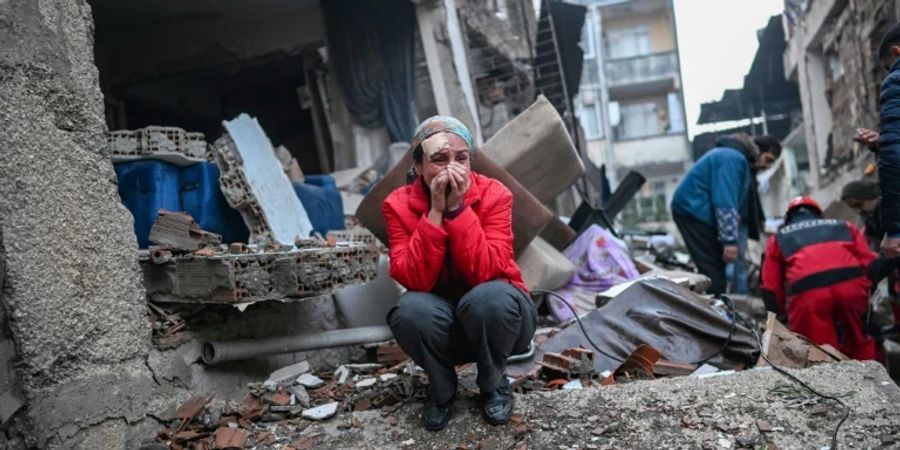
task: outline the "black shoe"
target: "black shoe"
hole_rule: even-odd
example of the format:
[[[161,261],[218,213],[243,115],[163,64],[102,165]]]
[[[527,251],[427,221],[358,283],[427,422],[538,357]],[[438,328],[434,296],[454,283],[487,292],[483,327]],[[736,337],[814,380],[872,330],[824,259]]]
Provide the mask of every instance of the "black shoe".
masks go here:
[[[440,405],[431,401],[431,400],[426,401],[423,413],[423,419],[424,427],[429,431],[439,431],[446,427],[450,419],[453,402],[452,400]]]
[[[507,423],[511,419],[513,408],[513,399],[508,381],[504,378],[502,385],[493,392],[486,394],[482,393],[483,401],[483,411],[486,421],[492,425],[499,425]]]

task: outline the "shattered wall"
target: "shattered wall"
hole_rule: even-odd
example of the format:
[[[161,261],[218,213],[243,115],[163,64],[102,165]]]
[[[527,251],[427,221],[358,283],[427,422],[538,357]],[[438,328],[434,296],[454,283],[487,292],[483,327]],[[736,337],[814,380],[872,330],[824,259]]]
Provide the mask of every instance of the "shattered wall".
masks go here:
[[[2,300],[18,356],[15,367],[28,403],[12,423],[30,422],[24,441],[7,443],[13,448],[31,446],[54,448],[137,448],[137,439],[159,425],[146,412],[164,408],[168,393],[154,382],[146,363],[150,339],[131,218],[117,198],[114,173],[105,153],[103,103],[92,53],[93,27],[90,9],[84,0],[43,0],[32,2],[0,2],[0,106],[0,149],[0,231],[6,268]],[[15,436],[15,430],[6,428],[0,440]]]
[[[894,21],[889,18],[893,16],[891,5],[878,0],[862,0],[851,3],[827,28],[822,40],[822,48],[826,62],[826,93],[834,120],[831,142],[825,162],[826,167],[843,165],[857,157],[862,148],[854,144],[852,139],[858,127],[876,128],[878,123],[878,99],[881,82],[884,76],[877,54],[881,36]]]
[[[852,0],[843,2],[834,0],[823,0],[809,3],[804,10],[787,9],[786,32],[789,37],[788,46],[785,51],[785,69],[787,77],[799,83],[803,110],[803,124],[811,175],[808,194],[826,204],[838,199],[840,190],[845,183],[862,177],[866,166],[876,160],[874,155],[851,140],[859,127],[877,129],[879,121],[879,94],[881,82],[886,74],[877,57],[878,44],[885,31],[900,18],[900,10],[895,2],[886,2],[879,0]]]

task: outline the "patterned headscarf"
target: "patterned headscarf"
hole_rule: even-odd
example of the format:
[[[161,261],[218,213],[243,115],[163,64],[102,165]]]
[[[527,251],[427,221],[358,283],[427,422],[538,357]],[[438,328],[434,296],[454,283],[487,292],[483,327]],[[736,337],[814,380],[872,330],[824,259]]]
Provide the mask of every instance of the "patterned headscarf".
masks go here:
[[[434,116],[425,120],[417,127],[410,147],[410,151],[414,150],[424,141],[429,137],[437,133],[446,132],[452,133],[458,136],[466,142],[470,155],[474,153],[476,148],[471,134],[465,125],[455,118],[448,116]]]

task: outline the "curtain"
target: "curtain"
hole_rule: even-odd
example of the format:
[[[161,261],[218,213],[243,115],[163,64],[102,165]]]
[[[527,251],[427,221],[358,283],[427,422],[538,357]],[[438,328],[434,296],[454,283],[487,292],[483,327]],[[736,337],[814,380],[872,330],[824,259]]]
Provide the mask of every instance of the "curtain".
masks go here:
[[[369,128],[385,126],[391,139],[395,141],[407,141],[411,139],[415,124],[415,92],[414,79],[415,19],[414,6],[407,0],[382,0],[377,2],[365,0],[329,0],[322,2],[325,17],[327,45],[330,63],[350,114],[357,124]]]

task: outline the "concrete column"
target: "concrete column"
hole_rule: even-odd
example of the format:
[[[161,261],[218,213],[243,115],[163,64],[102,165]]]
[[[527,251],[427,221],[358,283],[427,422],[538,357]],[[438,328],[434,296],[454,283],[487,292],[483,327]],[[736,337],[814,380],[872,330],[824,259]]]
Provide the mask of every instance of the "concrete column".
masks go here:
[[[0,33],[6,42],[16,42],[0,53],[0,123],[4,124],[0,139],[0,231],[6,268],[3,306],[19,359],[16,369],[28,403],[15,420],[26,418],[25,445],[30,448],[137,448],[141,439],[151,437],[160,424],[147,416],[155,410],[151,403],[166,400],[146,364],[151,340],[132,219],[118,198],[113,170],[106,151],[103,101],[94,64],[91,9],[85,0],[45,0],[38,2],[0,2]]]
[[[810,169],[813,185],[818,187],[821,183],[821,172],[827,150],[828,133],[831,129],[833,121],[829,104],[824,95],[825,90],[824,67],[822,58],[811,52],[807,51],[798,57],[798,74],[801,99],[803,106],[803,116],[807,147],[809,154]]]
[[[474,92],[471,81],[461,27],[454,0],[425,1],[416,5],[416,13],[425,56],[438,113],[455,117],[461,121],[470,129],[477,144],[481,144],[483,140]]]

